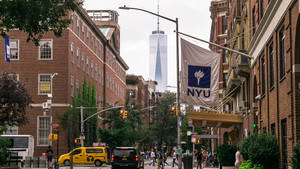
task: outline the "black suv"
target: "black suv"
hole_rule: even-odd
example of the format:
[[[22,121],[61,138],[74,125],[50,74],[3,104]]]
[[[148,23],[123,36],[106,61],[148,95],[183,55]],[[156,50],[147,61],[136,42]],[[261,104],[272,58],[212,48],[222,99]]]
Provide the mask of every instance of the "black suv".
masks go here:
[[[112,169],[124,168],[137,169],[144,169],[144,161],[143,156],[138,153],[135,148],[131,147],[118,147],[114,149],[111,156],[111,163]]]

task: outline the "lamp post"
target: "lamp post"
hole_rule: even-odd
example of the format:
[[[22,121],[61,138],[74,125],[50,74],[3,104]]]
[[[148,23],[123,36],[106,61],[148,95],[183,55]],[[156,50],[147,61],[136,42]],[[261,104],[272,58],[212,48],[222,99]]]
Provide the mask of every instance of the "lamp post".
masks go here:
[[[178,167],[180,169],[182,168],[181,144],[180,131],[181,116],[180,109],[180,90],[179,71],[179,42],[178,23],[178,18],[175,19],[175,20],[149,11],[143,9],[131,7],[128,7],[124,5],[123,7],[119,7],[119,9],[130,10],[136,10],[148,13],[167,20],[172,22],[176,24],[176,57],[177,65],[176,63],[177,75],[177,104],[178,108],[177,125],[177,149],[179,150]]]
[[[52,92],[47,94],[48,97],[46,109],[48,109],[50,118],[50,122],[49,129],[50,134],[52,134],[52,126],[53,122],[52,117],[52,110],[51,106],[52,102],[52,96],[53,98]],[[51,81],[51,92],[53,89],[53,78],[58,75],[58,73],[54,73],[50,75]],[[51,142],[50,140],[49,145],[52,145],[52,141]]]

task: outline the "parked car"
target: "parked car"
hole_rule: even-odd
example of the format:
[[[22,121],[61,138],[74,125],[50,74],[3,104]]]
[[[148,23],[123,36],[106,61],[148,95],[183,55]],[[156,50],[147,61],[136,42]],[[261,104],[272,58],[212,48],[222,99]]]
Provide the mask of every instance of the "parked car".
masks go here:
[[[111,165],[112,169],[123,168],[123,167],[133,169],[144,169],[144,160],[143,155],[138,152],[137,151],[134,147],[117,147],[112,151],[111,160]]]
[[[71,152],[61,155],[58,160],[58,162],[60,165],[62,164],[66,166],[69,166],[71,162],[71,158],[70,157],[72,154],[73,158],[73,164],[93,164],[96,166],[100,166],[108,161],[106,148],[104,147],[81,147],[73,149]]]

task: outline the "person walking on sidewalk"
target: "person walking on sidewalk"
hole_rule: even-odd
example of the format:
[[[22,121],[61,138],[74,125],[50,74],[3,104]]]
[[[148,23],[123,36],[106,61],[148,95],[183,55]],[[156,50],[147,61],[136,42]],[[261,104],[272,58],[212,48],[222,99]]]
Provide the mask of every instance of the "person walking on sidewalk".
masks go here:
[[[173,157],[172,166],[173,168],[175,164],[178,165],[176,162],[177,155],[175,150],[173,153],[172,159]]]
[[[237,149],[237,151],[235,155],[235,160],[236,158],[235,165],[235,169],[238,169],[242,162],[242,157],[240,153],[240,146],[238,146]]]
[[[197,165],[197,169],[201,169],[202,159],[202,154],[201,150],[202,149],[198,150],[197,154],[196,152]]]
[[[52,169],[52,165],[53,153],[54,153],[50,145],[49,144],[48,149],[46,152],[47,156],[48,168],[51,169]]]

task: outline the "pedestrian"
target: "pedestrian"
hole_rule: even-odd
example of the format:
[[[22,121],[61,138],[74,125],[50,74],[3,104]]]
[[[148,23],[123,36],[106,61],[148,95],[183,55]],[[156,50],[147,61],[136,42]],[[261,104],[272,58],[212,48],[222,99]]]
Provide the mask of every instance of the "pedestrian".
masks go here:
[[[149,165],[153,164],[151,165],[155,166],[156,161],[155,156],[156,156],[154,150],[152,150],[150,154],[150,157],[152,161]]]
[[[46,152],[47,155],[48,169],[52,169],[52,165],[53,153],[54,153],[50,145],[49,144],[48,149]]]
[[[236,158],[235,165],[235,169],[238,169],[242,162],[242,157],[240,153],[240,148],[238,145],[237,150],[237,152],[235,154],[235,160]]]
[[[167,157],[168,155],[167,154],[169,153],[165,152],[167,153],[163,153],[163,163],[169,166],[169,164],[167,162]]]
[[[197,163],[197,169],[200,168],[201,169],[202,159],[202,154],[201,149],[197,151],[199,152],[196,153]]]
[[[163,155],[160,151],[160,149],[157,154],[157,167],[158,165],[157,169],[163,169],[164,168],[163,165]]]
[[[173,153],[172,159],[173,157],[172,166],[173,168],[175,164],[178,165],[176,162],[177,156],[176,151],[175,150]]]

